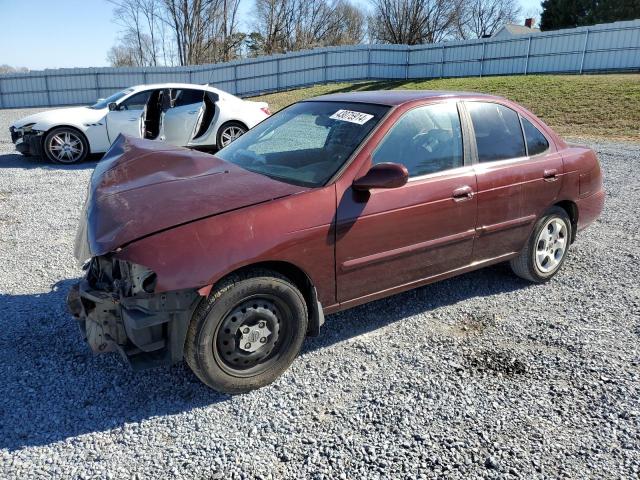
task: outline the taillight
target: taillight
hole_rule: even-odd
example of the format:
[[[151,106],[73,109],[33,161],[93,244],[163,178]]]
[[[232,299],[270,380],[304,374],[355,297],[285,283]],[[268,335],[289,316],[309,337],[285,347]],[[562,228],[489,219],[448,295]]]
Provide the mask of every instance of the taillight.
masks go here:
[[[259,109],[267,115],[271,115],[271,112],[267,105],[266,107],[262,107]]]

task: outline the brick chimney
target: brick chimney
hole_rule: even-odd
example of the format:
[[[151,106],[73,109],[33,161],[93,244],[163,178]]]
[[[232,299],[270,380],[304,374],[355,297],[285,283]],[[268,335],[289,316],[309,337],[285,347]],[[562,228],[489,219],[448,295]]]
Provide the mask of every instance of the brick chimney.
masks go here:
[[[524,25],[529,28],[533,28],[535,23],[535,19],[533,18],[529,18],[525,19]]]

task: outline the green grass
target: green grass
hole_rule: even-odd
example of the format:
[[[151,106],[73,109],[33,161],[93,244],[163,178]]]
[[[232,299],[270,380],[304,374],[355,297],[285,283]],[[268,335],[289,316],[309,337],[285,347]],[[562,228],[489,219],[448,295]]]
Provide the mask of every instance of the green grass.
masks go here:
[[[545,75],[460,78],[390,82],[333,83],[255,97],[268,102],[273,112],[300,100],[327,93],[372,90],[405,89],[453,90],[474,91],[499,95],[520,103],[540,117],[561,135],[568,136],[640,140],[640,74],[614,74],[610,75]]]

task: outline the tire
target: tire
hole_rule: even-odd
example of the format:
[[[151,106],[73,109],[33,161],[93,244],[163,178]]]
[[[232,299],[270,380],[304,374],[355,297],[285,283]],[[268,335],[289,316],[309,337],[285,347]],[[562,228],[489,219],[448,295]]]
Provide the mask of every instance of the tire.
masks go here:
[[[78,130],[70,127],[57,127],[48,132],[43,141],[43,152],[47,159],[55,163],[68,164],[80,163],[86,159],[89,152],[89,144],[84,134]]]
[[[219,149],[222,149],[240,136],[244,134],[248,129],[245,125],[239,122],[234,121],[230,121],[222,125],[219,129],[217,135],[216,144]]]
[[[566,259],[572,236],[572,224],[566,211],[559,207],[552,207],[543,217],[538,220],[525,246],[518,256],[510,261],[511,268],[515,274],[524,279],[537,283],[542,283],[548,281],[559,271]]]
[[[233,275],[223,280],[197,308],[188,329],[185,345],[185,360],[197,377],[208,386],[218,391],[232,394],[245,392],[265,386],[277,379],[290,365],[298,354],[307,332],[308,314],[305,300],[301,292],[285,277],[275,272],[266,270],[254,270],[244,274]]]

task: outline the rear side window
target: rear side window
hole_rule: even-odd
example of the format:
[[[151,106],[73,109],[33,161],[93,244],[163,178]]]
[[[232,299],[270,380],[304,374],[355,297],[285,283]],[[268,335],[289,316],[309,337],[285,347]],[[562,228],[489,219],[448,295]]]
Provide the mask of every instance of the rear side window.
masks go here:
[[[522,157],[526,155],[524,142],[518,114],[509,108],[495,103],[473,102],[467,102],[467,108],[470,114],[475,133],[479,162],[487,162]]]
[[[172,95],[174,102],[173,106],[177,107],[199,103],[203,102],[204,95],[203,91],[199,90],[187,89],[181,89],[177,90],[173,90]]]
[[[143,110],[145,107],[148,101],[152,91],[148,90],[136,94],[123,101],[120,105],[120,109],[129,110]]]
[[[540,154],[546,151],[549,147],[549,143],[543,134],[529,121],[525,118],[521,117],[527,145],[528,155],[532,156]]]
[[[425,106],[415,108],[403,115],[389,131],[377,148],[372,157],[373,164],[388,162],[400,163],[406,166],[410,177],[415,177],[463,166],[463,151],[461,127],[456,103],[450,102]]]

